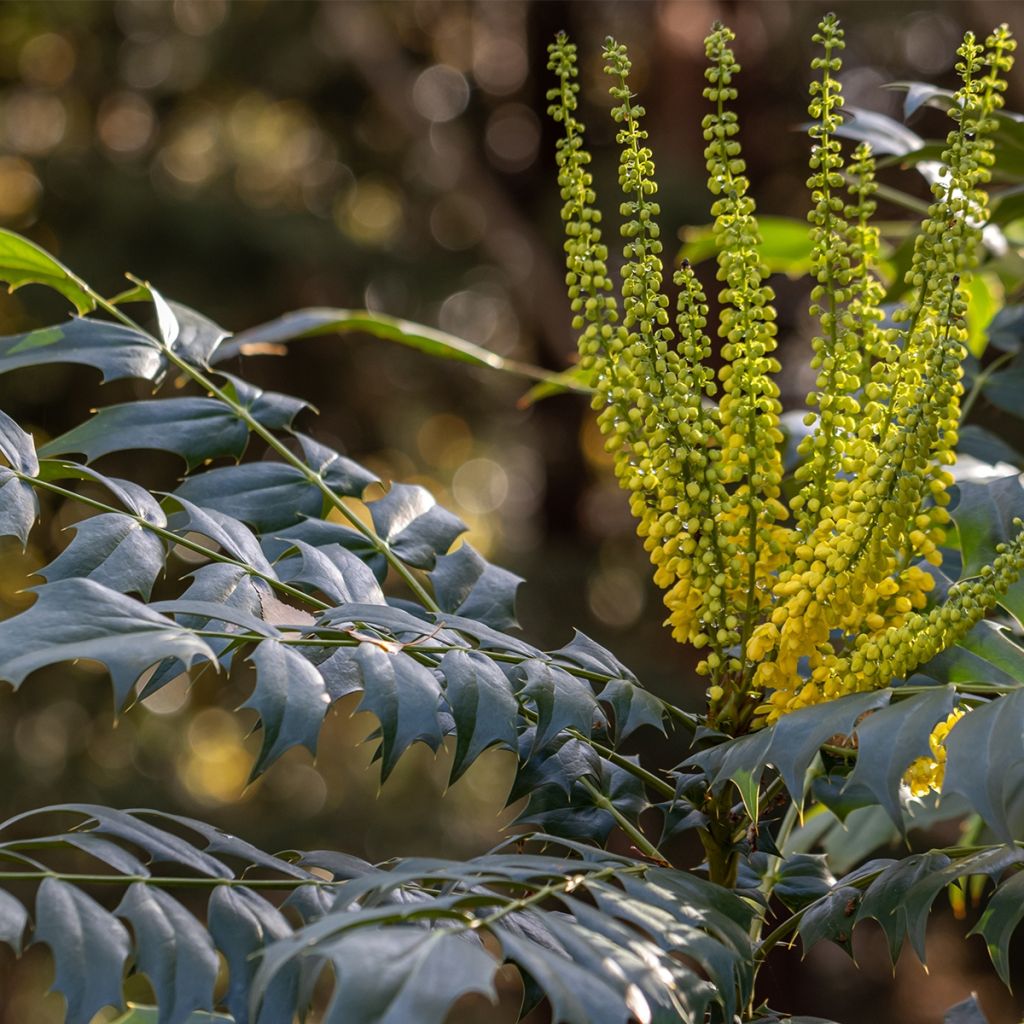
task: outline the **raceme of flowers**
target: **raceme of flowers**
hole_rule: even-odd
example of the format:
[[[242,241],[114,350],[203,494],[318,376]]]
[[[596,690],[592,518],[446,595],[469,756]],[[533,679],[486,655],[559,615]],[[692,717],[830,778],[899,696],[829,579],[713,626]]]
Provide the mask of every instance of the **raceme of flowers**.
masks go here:
[[[706,39],[706,114],[702,123],[720,285],[717,347],[710,334],[708,297],[686,261],[672,275],[678,295],[674,317],[666,294],[654,165],[640,107],[629,89],[630,62],[625,48],[609,39],[604,50],[620,153],[622,264],[620,298],[615,297],[578,107],[576,49],[562,34],[551,47],[551,113],[563,128],[557,151],[569,294],[583,366],[594,377],[599,423],[664,594],[674,637],[701,650],[711,724],[733,735],[771,723],[789,711],[901,679],[965,635],[994,604],[1024,569],[1024,534],[1018,535],[979,577],[956,585],[940,605],[928,601],[946,534],[966,340],[967,276],[977,261],[993,155],[992,138],[1015,43],[1003,25],[981,44],[968,32],[957,52],[960,87],[949,110],[952,125],[929,210],[917,236],[906,282],[910,295],[887,327],[880,305],[884,289],[878,273],[874,158],[864,142],[845,160],[837,133],[843,121],[839,72],[844,33],[830,14],[819,23],[810,89],[810,232],[813,245],[811,315],[816,321],[812,366],[816,373],[796,474],[784,481],[775,314],[739,137],[733,32],[717,24]],[[932,761],[918,762],[908,779],[917,793],[941,782],[943,737],[956,718],[935,730]]]

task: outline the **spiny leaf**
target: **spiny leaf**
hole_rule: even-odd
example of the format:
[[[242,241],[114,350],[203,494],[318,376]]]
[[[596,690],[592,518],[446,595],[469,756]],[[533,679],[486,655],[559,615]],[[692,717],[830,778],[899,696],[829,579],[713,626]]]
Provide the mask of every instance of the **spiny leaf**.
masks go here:
[[[202,508],[175,494],[173,499],[181,508],[181,512],[174,514],[169,521],[170,529],[182,533],[188,531],[197,532],[212,540],[234,558],[270,577],[274,577],[274,571],[264,555],[257,539],[247,527],[232,516],[211,508]]]
[[[12,949],[17,956],[21,954],[23,938],[28,919],[28,912],[19,900],[4,890],[0,890],[0,943],[4,943]]]
[[[158,380],[166,368],[165,358],[158,343],[147,335],[133,328],[98,320],[73,318],[66,323],[0,339],[0,374],[24,367],[57,363],[72,363],[93,366],[101,371],[104,383],[121,378]]]
[[[285,558],[275,564],[282,581],[306,583],[323,593],[327,599],[335,604],[385,604],[384,594],[373,572],[361,559],[339,544],[326,544],[316,547],[296,537],[291,544],[298,553],[296,558]]]
[[[1002,841],[1010,843],[1015,839],[1008,813],[1024,779],[1024,688],[973,709],[953,726],[946,739],[947,760],[942,794],[961,793]]]
[[[135,883],[129,887],[115,913],[132,924],[138,969],[147,975],[153,987],[159,1006],[158,1024],[186,1024],[193,1010],[212,1010],[214,989],[218,967],[217,955],[206,929],[171,896],[160,889],[143,883]]]
[[[40,586],[36,602],[29,609],[0,623],[0,678],[18,687],[31,672],[46,665],[83,658],[104,662],[113,682],[116,706],[121,707],[142,671],[165,658],[175,658],[188,667],[196,658],[213,660],[213,652],[203,640],[167,618],[150,610],[147,606],[88,579],[67,579]]]
[[[316,547],[322,547],[336,544],[357,555],[373,572],[380,583],[386,578],[388,565],[385,557],[364,534],[347,526],[328,520],[309,517],[285,529],[270,531],[260,539],[267,557],[275,560],[282,557],[297,539]]]
[[[969,934],[979,934],[984,938],[989,954],[998,974],[1008,989],[1011,985],[1010,966],[1008,957],[1010,940],[1024,915],[1024,872],[1018,872],[1001,884],[991,896],[978,922]]]
[[[972,993],[968,998],[948,1009],[943,1017],[943,1024],[989,1024],[988,1019],[984,1014],[976,995]]]
[[[167,553],[161,539],[141,526],[135,519],[116,513],[106,513],[82,520],[74,525],[75,537],[56,559],[37,572],[49,582],[74,578],[87,579],[122,593],[135,592],[148,601],[154,583],[163,569]]]
[[[208,459],[224,456],[241,457],[248,441],[248,428],[225,404],[214,399],[198,397],[185,397],[131,402],[102,408],[90,419],[43,446],[39,452],[46,457],[71,453],[83,453],[88,463],[114,451],[139,450],[160,450],[180,455],[191,469]]]
[[[316,951],[333,965],[337,979],[334,997],[324,1016],[326,1024],[437,1024],[444,1023],[454,1002],[467,993],[479,993],[495,1003],[494,975],[498,965],[475,936],[435,929],[399,925],[371,931],[360,929],[318,946]]]
[[[220,376],[227,381],[226,391],[233,397],[260,423],[269,429],[276,430],[289,429],[298,413],[308,408],[312,408],[307,401],[285,394],[265,391],[250,382],[220,371]]]
[[[39,465],[31,435],[27,434],[10,416],[0,410],[0,453],[7,461],[11,468],[24,475],[35,476],[39,474]]]
[[[537,709],[537,733],[535,741],[537,747],[543,747],[558,733],[568,728],[574,728],[588,736],[592,731],[595,719],[602,720],[603,716],[593,692],[587,683],[548,663],[532,659],[517,667],[515,671],[517,677],[522,680],[522,695],[530,699]]]
[[[11,292],[27,284],[34,283],[43,285],[57,291],[70,301],[81,315],[96,309],[96,300],[81,280],[47,252],[24,237],[6,229],[0,229],[0,280],[7,282]]]
[[[663,734],[665,733],[664,720],[665,713],[661,703],[655,696],[640,686],[626,679],[613,679],[603,687],[598,696],[600,702],[609,706],[613,713],[614,737],[616,745],[642,726],[652,726]]]
[[[422,741],[435,751],[444,738],[438,714],[442,694],[440,684],[431,671],[404,653],[389,654],[372,644],[360,644],[355,656],[364,681],[364,695],[357,710],[372,712],[380,721],[382,778],[386,779],[402,754],[413,742]]]
[[[34,942],[43,942],[51,948],[55,966],[54,988],[64,995],[67,1002],[66,1024],[87,1024],[96,1012],[108,1005],[123,1007],[122,984],[123,969],[131,948],[131,939],[123,924],[79,888],[50,876],[42,881],[37,892]]]
[[[273,941],[288,937],[293,931],[282,913],[264,898],[248,888],[223,886],[215,889],[210,897],[207,918],[209,930],[217,947],[224,953],[229,973],[228,990],[225,1000],[236,1024],[249,1024],[249,993],[257,966],[256,954]],[[298,965],[286,967],[277,973],[263,997],[259,1021],[270,1024],[277,1020],[286,1019],[296,1006],[298,994]]]
[[[443,657],[439,667],[445,679],[445,695],[452,710],[456,728],[456,746],[450,781],[455,782],[470,764],[486,749],[496,744],[514,750],[517,739],[516,724],[519,708],[508,679],[492,661],[479,654],[449,650]]]
[[[319,517],[323,511],[324,497],[299,469],[285,463],[261,461],[215,468],[185,479],[175,491],[175,496],[207,509],[236,517],[261,531],[275,530],[292,525],[304,517]]]
[[[11,536],[18,537],[24,548],[27,544],[32,527],[38,515],[39,507],[34,488],[16,476],[13,471],[5,467],[0,467],[0,537]]]
[[[467,543],[463,544],[451,554],[442,554],[437,558],[433,571],[429,574],[437,601],[442,610],[479,621],[503,631],[518,626],[515,610],[516,592],[523,579],[517,575],[489,563]]]
[[[255,689],[242,707],[255,709],[259,714],[263,729],[262,747],[252,770],[252,779],[260,774],[287,749],[300,743],[315,754],[318,735],[330,700],[323,679],[311,663],[292,649],[272,638],[258,644],[249,658],[256,667],[257,677]]]
[[[439,505],[427,489],[418,485],[393,484],[383,497],[367,504],[377,532],[402,560],[415,567],[425,569],[433,567],[436,557],[447,552],[454,540],[467,529],[464,523]]]
[[[874,711],[857,725],[858,755],[854,770],[847,785],[865,787],[881,804],[899,830],[905,834],[905,824],[899,797],[899,789],[907,767],[918,757],[932,757],[929,738],[936,723],[946,718],[953,709],[954,691],[952,687],[942,687],[931,693],[922,694]]]

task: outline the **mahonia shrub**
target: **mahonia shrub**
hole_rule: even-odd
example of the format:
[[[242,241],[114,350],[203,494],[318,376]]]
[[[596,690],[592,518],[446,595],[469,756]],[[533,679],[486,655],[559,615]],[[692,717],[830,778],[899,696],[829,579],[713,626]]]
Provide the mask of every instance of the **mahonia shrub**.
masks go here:
[[[784,480],[774,311],[734,110],[737,73],[730,29],[717,26],[706,40],[708,113],[702,123],[717,250],[719,369],[713,369],[708,299],[687,261],[672,275],[679,294],[673,323],[665,290],[653,159],[628,82],[630,63],[624,47],[609,41],[604,53],[619,130],[623,254],[621,306],[614,296],[577,106],[575,49],[564,37],[551,47],[551,67],[561,83],[550,94],[552,115],[565,127],[558,154],[566,231],[567,277],[583,366],[593,372],[599,421],[663,591],[674,637],[703,651],[698,671],[708,678],[709,723],[733,735],[759,728],[794,710],[903,679],[966,635],[1009,589],[1024,568],[1024,534],[1013,537],[973,581],[960,583],[938,604],[928,607],[947,534],[966,340],[966,277],[975,265],[984,224],[996,121],[1015,45],[1004,25],[981,44],[968,34],[958,51],[961,86],[948,110],[952,121],[932,202],[916,238],[904,305],[885,317],[877,232],[871,225],[876,187],[872,148],[864,141],[845,159],[838,134],[843,121],[839,71],[844,32],[830,15],[820,23],[810,91],[811,313],[820,327],[812,343],[815,380],[792,480]],[[915,765],[913,787],[921,792],[942,782],[940,742],[929,773]]]
[[[1000,979],[1010,984],[1009,941],[1024,916],[1024,650],[1013,637],[1024,622],[1024,492],[1017,474],[954,482],[970,273],[982,257],[990,177],[1020,121],[1000,110],[1014,45],[1005,28],[960,47],[958,92],[914,88],[947,107],[953,125],[895,311],[883,305],[885,260],[875,225],[876,163],[864,139],[845,157],[837,20],[821,21],[812,73],[809,241],[815,382],[803,435],[786,436],[776,382],[776,316],[733,110],[738,69],[724,26],[708,35],[705,134],[719,290],[717,340],[700,277],[685,260],[674,273],[675,317],[665,287],[653,162],[621,45],[605,47],[621,160],[624,254],[620,299],[613,288],[578,110],[575,48],[561,36],[550,50],[570,296],[580,334],[581,368],[552,376],[433,330],[359,310],[304,309],[234,335],[143,281],[110,298],[24,237],[0,230],[0,277],[13,288],[42,283],[74,304],[70,321],[0,339],[0,374],[67,362],[140,383],[148,397],[100,407],[62,436],[43,440],[0,411],[0,536],[24,543],[68,508],[74,535],[39,572],[33,604],[0,623],[0,678],[15,688],[78,659],[101,663],[125,712],[186,673],[229,673],[251,688],[243,706],[259,722],[253,779],[295,746],[315,753],[328,709],[351,694],[380,724],[371,736],[383,781],[413,743],[446,753],[454,783],[491,747],[510,752],[520,813],[509,841],[465,860],[423,857],[372,864],[334,850],[266,852],[201,820],[154,808],[119,809],[81,801],[25,810],[0,824],[0,946],[47,946],[69,1024],[87,1024],[122,1009],[121,1024],[280,1024],[314,1017],[330,1024],[440,1024],[483,1019],[548,1019],[554,1024],[819,1024],[768,1006],[758,983],[761,967],[798,937],[805,949],[827,939],[848,951],[858,922],[878,922],[894,964],[907,940],[922,960],[931,905],[945,889],[960,917],[984,903],[971,932],[982,935]],[[302,399],[257,388],[223,364],[300,338],[354,329],[561,388],[590,391],[679,639],[699,650],[708,703],[698,715],[650,692],[613,653],[581,633],[549,652],[515,633],[518,578],[459,541],[466,527],[422,486],[390,482],[314,437]],[[179,455],[186,471],[165,490],[106,472],[105,456],[156,451]],[[672,727],[692,738],[693,753],[668,771],[624,750],[636,735]],[[946,1020],[985,1021],[978,999],[969,995]],[[994,360],[974,381],[966,406],[996,377]],[[126,990],[155,998],[156,1006],[126,1006]]]

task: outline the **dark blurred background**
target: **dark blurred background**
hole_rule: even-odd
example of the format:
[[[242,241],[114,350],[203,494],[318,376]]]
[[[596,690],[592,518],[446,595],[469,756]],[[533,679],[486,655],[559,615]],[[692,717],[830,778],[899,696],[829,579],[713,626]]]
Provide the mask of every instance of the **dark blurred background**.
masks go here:
[[[983,34],[999,21],[1024,23],[1021,3],[560,2],[297,2],[9,0],[0,7],[0,222],[40,242],[108,295],[120,290],[128,270],[235,331],[305,305],[366,307],[440,327],[503,354],[562,370],[575,350],[563,293],[553,131],[545,116],[546,45],[562,27],[580,44],[585,119],[604,207],[614,212],[616,152],[599,49],[608,33],[628,43],[658,165],[667,256],[677,226],[708,221],[701,141],[703,37],[716,18],[736,29],[744,146],[761,211],[803,217],[806,146],[801,136],[813,26],[829,8],[841,14],[847,35],[843,80],[848,102],[897,115],[900,100],[881,85],[905,78],[949,83],[954,49],[965,27]],[[526,382],[425,357],[367,337],[302,341],[285,359],[249,358],[242,369],[255,383],[304,396],[322,411],[306,428],[394,479],[424,484],[468,523],[474,546],[527,578],[519,603],[526,636],[544,647],[564,644],[578,627],[615,651],[651,689],[691,707],[703,699],[690,660],[661,627],[661,604],[584,399],[564,395],[527,409],[517,406]],[[368,746],[357,745],[373,724],[344,705],[331,715],[315,765],[304,751],[292,751],[259,784],[243,790],[252,756],[248,719],[231,711],[247,694],[245,675],[172,687],[114,723],[107,685],[98,674],[67,666],[0,694],[0,813],[71,800],[155,807],[201,816],[272,849],[332,846],[373,859],[412,853],[471,855],[498,841],[515,811],[499,812],[512,774],[508,756],[492,752],[446,795],[447,759],[414,749],[380,793]],[[905,1024],[937,1021],[943,1008],[979,986],[993,1024],[1019,1020],[1010,997],[992,980],[979,940],[962,943],[963,924],[942,918],[933,927],[933,972],[924,986],[920,966],[907,962],[893,981],[881,955],[881,935],[865,928],[859,975],[832,950],[818,950],[798,973],[795,953],[775,967],[771,1000],[778,1008]],[[62,367],[0,377],[0,405],[43,439],[70,427],[92,406],[141,393],[124,384],[101,389],[88,369]],[[798,406],[807,388],[806,282],[779,279],[784,398]],[[24,606],[26,574],[52,557],[78,510],[57,507],[53,533],[37,532],[27,554],[8,544],[0,552],[0,610],[7,615]],[[38,1000],[50,967],[38,956],[15,979],[2,961],[0,1021],[59,1020],[59,999]],[[60,304],[38,288],[0,298],[0,331],[9,334],[66,315]],[[637,738],[652,764],[675,764],[683,742]],[[154,486],[170,488],[181,467],[157,458],[143,470]],[[1018,75],[1007,104],[1024,109]]]

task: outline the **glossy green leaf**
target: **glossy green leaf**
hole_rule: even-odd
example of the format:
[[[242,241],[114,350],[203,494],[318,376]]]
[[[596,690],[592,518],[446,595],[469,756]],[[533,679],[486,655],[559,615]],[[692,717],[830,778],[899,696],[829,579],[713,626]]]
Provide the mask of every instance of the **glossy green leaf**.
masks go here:
[[[104,382],[125,378],[156,380],[162,375],[166,366],[165,359],[158,342],[136,329],[99,320],[73,318],[66,323],[0,339],[0,374],[24,367],[60,363],[86,364],[101,371]]]
[[[427,489],[418,485],[393,484],[384,496],[368,504],[375,529],[393,551],[406,563],[422,569],[433,568],[437,555],[444,555],[456,538],[466,531],[465,523],[439,505]]]
[[[531,659],[516,669],[516,675],[521,681],[521,694],[533,704],[537,712],[537,735],[535,741],[537,747],[543,747],[559,732],[571,727],[587,736],[592,732],[595,716],[601,716],[597,701],[589,684],[546,662]]]
[[[240,332],[217,352],[215,361],[219,362],[238,355],[280,354],[284,343],[327,334],[358,332],[407,346],[432,356],[482,366],[541,381],[546,381],[559,375],[499,355],[465,340],[429,327],[370,311],[329,308],[312,308],[287,314],[266,324]],[[557,385],[573,390],[590,390],[559,379]]]
[[[286,750],[301,743],[315,755],[318,735],[330,700],[323,679],[312,664],[291,648],[273,639],[266,639],[256,646],[249,658],[256,667],[256,685],[252,694],[241,707],[255,709],[259,715],[263,730],[261,749],[252,770],[252,778],[257,777]]]
[[[142,883],[135,883],[129,887],[115,913],[132,925],[137,966],[151,981],[159,1007],[158,1024],[186,1024],[194,1010],[212,1010],[218,960],[213,944],[205,928],[173,897],[159,888]]]
[[[902,780],[908,766],[918,757],[932,757],[929,738],[936,723],[948,716],[954,705],[953,687],[942,687],[931,693],[920,694],[905,701],[895,702],[866,716],[856,727],[858,754],[854,770],[849,779],[849,785],[865,787],[875,797],[901,832],[905,830],[899,792]]]
[[[520,576],[489,563],[466,542],[450,554],[440,554],[429,577],[433,586],[436,599],[442,610],[482,622],[500,630],[518,627],[515,608],[516,593],[523,580]]]
[[[197,659],[213,659],[213,652],[203,640],[167,618],[150,610],[146,605],[87,579],[66,579],[40,587],[36,602],[27,610],[0,623],[0,678],[18,687],[30,673],[44,666],[86,657],[104,663],[113,681],[116,707],[122,706],[142,671],[166,658],[174,658],[187,666]]]
[[[324,544],[318,547],[296,538],[292,543],[298,554],[295,558],[284,558],[275,564],[279,578],[289,583],[304,583],[319,591],[333,604],[385,604],[384,594],[373,572],[361,559],[339,544]]]
[[[39,451],[45,458],[81,452],[91,462],[111,452],[146,449],[166,451],[180,455],[191,469],[208,459],[224,456],[241,457],[248,440],[248,428],[225,404],[214,399],[194,397],[140,401],[104,407],[90,419],[43,446]]]
[[[355,656],[363,678],[364,692],[358,710],[372,712],[380,722],[382,778],[386,779],[402,754],[414,742],[423,742],[435,751],[443,740],[443,731],[438,716],[442,693],[440,684],[431,671],[402,652],[391,654],[372,644],[361,644]]]
[[[491,746],[497,745],[516,750],[518,705],[508,679],[494,663],[482,655],[451,650],[443,656],[439,669],[445,680],[445,695],[454,717],[456,732],[456,745],[450,781],[455,782],[479,755]]]
[[[75,535],[72,541],[53,561],[37,572],[49,582],[71,579],[88,579],[120,593],[136,593],[148,600],[155,581],[163,570],[166,554],[163,541],[132,518],[114,512],[91,517],[74,524]]]
[[[63,994],[67,1003],[66,1024],[88,1024],[95,1013],[106,1006],[123,1007],[122,982],[124,966],[131,949],[131,938],[122,924],[96,901],[76,887],[56,878],[46,878],[40,884],[36,899],[34,942],[42,942],[51,948],[55,967],[54,988]]]
[[[83,282],[62,264],[44,250],[20,235],[6,229],[0,229],[0,279],[8,284],[11,292],[27,284],[41,284],[59,292],[72,303],[80,314],[88,313],[96,308],[96,301]]]
[[[11,536],[18,538],[23,546],[27,545],[29,535],[38,515],[39,507],[34,488],[29,484],[17,477],[10,469],[0,466],[0,537]]]

